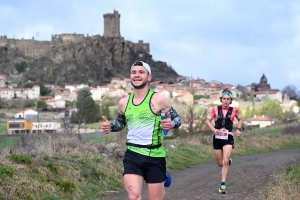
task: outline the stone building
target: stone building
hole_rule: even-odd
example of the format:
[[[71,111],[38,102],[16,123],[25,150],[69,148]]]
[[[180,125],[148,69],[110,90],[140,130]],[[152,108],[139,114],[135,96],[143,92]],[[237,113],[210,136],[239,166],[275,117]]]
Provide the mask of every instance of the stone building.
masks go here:
[[[260,77],[260,82],[258,84],[252,83],[251,88],[252,91],[266,91],[271,89],[271,87],[269,83],[268,84],[268,80],[267,77],[263,74],[261,78]]]
[[[116,12],[114,9],[114,13],[110,14],[112,13],[105,14],[103,15],[104,19],[104,32],[103,36],[106,37],[121,37],[120,30],[120,15],[117,10]]]

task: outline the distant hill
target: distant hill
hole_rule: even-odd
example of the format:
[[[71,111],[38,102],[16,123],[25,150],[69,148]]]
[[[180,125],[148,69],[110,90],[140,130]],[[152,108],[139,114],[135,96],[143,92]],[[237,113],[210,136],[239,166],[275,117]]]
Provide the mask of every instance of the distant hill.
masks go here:
[[[117,77],[122,78],[129,77],[131,65],[136,61],[141,60],[146,62],[151,66],[153,75],[155,79],[168,78],[175,78],[179,75],[172,67],[167,65],[166,62],[154,61],[150,52],[149,45],[142,42],[134,43],[125,40],[121,37],[106,37],[98,35],[94,36],[85,36],[78,34],[63,34],[52,36],[52,41],[47,41],[27,40],[23,40],[9,39],[1,35],[0,42],[0,74],[19,77],[20,85],[24,85],[28,80],[36,84],[50,84],[65,85],[66,83],[73,84],[88,84],[94,87],[100,84],[105,84],[110,82],[112,77]]]

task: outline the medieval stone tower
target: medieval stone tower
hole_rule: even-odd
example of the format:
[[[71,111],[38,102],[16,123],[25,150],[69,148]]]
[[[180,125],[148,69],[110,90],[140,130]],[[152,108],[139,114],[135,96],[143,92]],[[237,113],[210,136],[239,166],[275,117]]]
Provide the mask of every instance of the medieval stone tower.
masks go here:
[[[103,15],[104,19],[104,32],[103,36],[106,37],[121,37],[120,30],[120,15],[117,10],[116,12],[115,9],[113,14],[110,13],[106,14]]]

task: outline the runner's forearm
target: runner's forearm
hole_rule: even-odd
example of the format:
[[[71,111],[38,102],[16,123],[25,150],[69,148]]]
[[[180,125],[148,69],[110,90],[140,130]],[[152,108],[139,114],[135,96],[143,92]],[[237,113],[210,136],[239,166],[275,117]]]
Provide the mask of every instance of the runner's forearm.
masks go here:
[[[181,118],[173,107],[172,106],[169,112],[170,112],[171,119],[174,124],[173,128],[177,129],[181,126],[182,122],[182,118]]]
[[[118,114],[118,115],[116,119],[112,122],[110,126],[111,126],[111,132],[117,132],[122,130],[126,125],[126,120],[125,116],[119,113]]]

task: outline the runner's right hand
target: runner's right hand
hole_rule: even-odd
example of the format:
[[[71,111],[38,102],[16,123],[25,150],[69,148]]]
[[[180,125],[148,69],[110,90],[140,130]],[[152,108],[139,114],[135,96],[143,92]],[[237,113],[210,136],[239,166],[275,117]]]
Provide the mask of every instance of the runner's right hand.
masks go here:
[[[106,118],[105,116],[102,116],[103,121],[102,125],[102,129],[105,134],[106,134],[110,133],[110,123]]]

